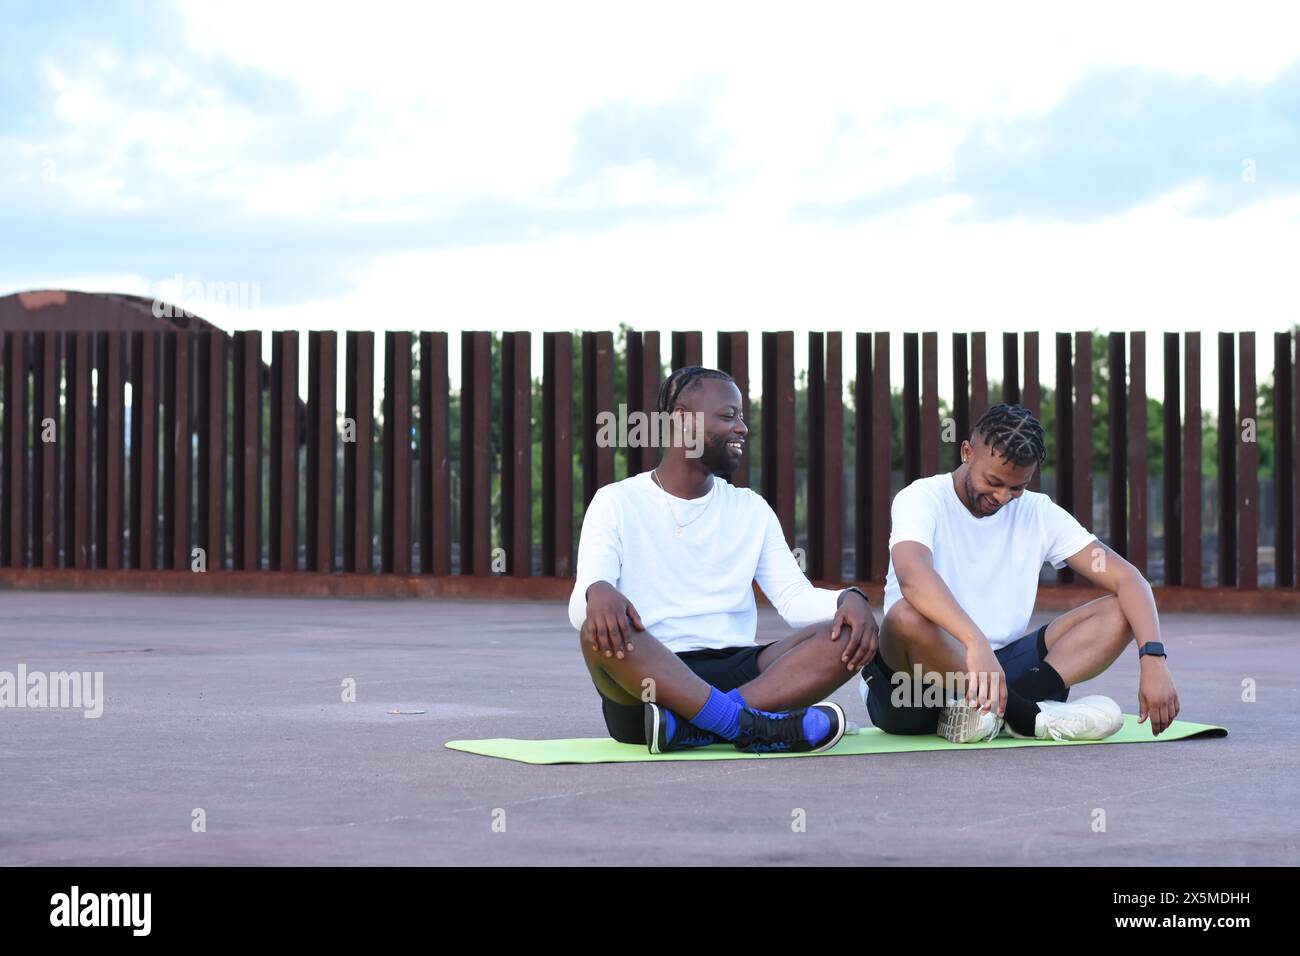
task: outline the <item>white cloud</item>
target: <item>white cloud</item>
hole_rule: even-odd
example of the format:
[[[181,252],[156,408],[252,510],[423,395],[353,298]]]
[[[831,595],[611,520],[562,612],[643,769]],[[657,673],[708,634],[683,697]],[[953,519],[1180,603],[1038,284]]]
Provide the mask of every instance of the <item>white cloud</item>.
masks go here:
[[[632,223],[595,235],[558,234],[538,241],[419,250],[381,257],[359,274],[351,294],[288,304],[268,288],[258,314],[207,312],[218,323],[261,328],[608,328],[623,320],[642,328],[703,328],[708,357],[717,328],[1016,330],[1281,328],[1297,320],[1289,278],[1299,212],[1294,201],[1271,201],[1216,220],[1186,216],[1196,185],[1115,219],[1085,224],[953,223],[965,201],[956,196],[902,209],[856,225],[789,222],[790,209],[809,202],[838,203],[921,176],[942,177],[954,147],[972,124],[1049,111],[1088,70],[1126,65],[1227,81],[1265,82],[1300,55],[1300,7],[1271,5],[1098,4],[1071,15],[1043,4],[973,5],[753,4],[335,4],[182,2],[189,51],[134,67],[179,105],[144,108],[113,93],[102,63],[62,64],[46,73],[67,131],[54,147],[94,155],[94,163],[60,166],[62,184],[86,207],[168,201],[131,192],[149,185],[133,162],[239,214],[294,216],[303,221],[427,222],[449,208],[475,201],[543,207],[707,204],[723,211],[686,221]],[[569,197],[552,192],[570,173],[577,122],[606,103],[668,104],[701,97],[710,140],[717,143],[717,182],[700,183],[646,159],[599,170]],[[301,119],[340,127],[318,154],[277,155],[278,119],[200,79],[205,64],[229,64],[277,77],[302,96]]]
[[[722,185],[712,184],[713,199],[760,216],[778,215],[800,204],[861,195],[922,175],[941,175],[966,128],[977,121],[1048,110],[1086,70],[1120,64],[1227,79],[1265,80],[1300,54],[1300,7],[1245,5],[1226,16],[1217,8],[1184,4],[1096,5],[1074,18],[1039,3],[988,8],[963,4],[878,5],[842,4],[669,3],[639,8],[610,3],[336,4],[183,1],[180,6],[188,49],[164,61],[118,62],[108,36],[86,61],[47,65],[45,77],[69,136],[45,145],[73,174],[61,181],[73,201],[126,210],[163,202],[177,189],[201,194],[249,214],[396,221],[426,218],[444,208],[479,200],[523,204],[542,202],[569,172],[576,122],[590,109],[610,102],[666,103],[705,86]],[[204,64],[225,64],[278,78],[299,93],[302,119],[338,124],[337,139],[311,151],[277,155],[284,117],[233,101],[225,90],[202,78]],[[690,201],[690,183],[667,184],[633,167],[579,194],[590,202]],[[169,105],[143,106],[115,90],[122,74],[142,80]]]
[[[843,189],[859,192],[928,171],[941,171],[966,122],[1049,109],[1087,69],[1119,63],[1225,79],[1266,80],[1300,53],[1300,11],[1284,6],[1240,7],[1228,18],[1217,8],[1183,4],[1095,5],[1075,18],[1038,3],[1000,7],[1000,16],[970,4],[905,5],[807,4],[795,10],[784,4],[657,4],[651,9],[604,3],[429,5],[382,3],[356,5],[217,3],[183,2],[189,40],[198,52],[276,75],[298,86],[310,109],[325,116],[359,102],[367,108],[361,136],[368,144],[354,163],[299,171],[317,196],[397,204],[402,198],[491,196],[502,200],[529,200],[566,174],[576,119],[595,105],[613,101],[667,102],[701,76],[722,79],[712,119],[731,144],[719,158],[737,188],[731,198],[738,204],[781,209]],[[259,208],[306,210],[312,190],[288,188],[272,173],[243,196]],[[941,104],[944,113],[936,120],[883,127],[883,118]]]
[[[940,331],[941,367],[945,367],[951,332],[981,330],[989,334],[990,377],[1001,377],[1001,332],[1040,330],[1042,381],[1051,382],[1051,333],[1095,329],[1105,332],[1142,328],[1148,332],[1148,383],[1161,382],[1159,335],[1165,331],[1203,331],[1203,407],[1212,408],[1216,393],[1213,333],[1246,328],[1258,331],[1257,356],[1261,381],[1271,366],[1271,347],[1265,336],[1300,320],[1293,297],[1278,295],[1291,271],[1300,200],[1262,204],[1220,220],[1184,220],[1177,211],[1181,197],[1172,197],[1122,217],[1091,225],[950,225],[950,209],[931,209],[919,219],[885,219],[849,228],[814,225],[738,224],[729,217],[619,229],[603,235],[390,256],[378,262],[347,299],[262,310],[254,328],[569,330],[611,328],[623,321],[639,329],[701,329],[708,360],[719,329],[747,329],[757,351],[760,331],[795,329],[798,355],[803,356],[807,330],[892,331],[897,368],[901,368],[901,331]],[[540,338],[536,335],[534,368],[540,368]]]

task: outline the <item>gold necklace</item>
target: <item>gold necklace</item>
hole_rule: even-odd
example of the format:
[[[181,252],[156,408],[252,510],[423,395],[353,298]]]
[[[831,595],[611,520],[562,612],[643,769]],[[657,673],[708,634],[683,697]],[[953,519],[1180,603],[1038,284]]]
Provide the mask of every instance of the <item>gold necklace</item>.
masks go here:
[[[666,504],[676,528],[675,536],[682,539],[684,532],[684,528],[699,520],[708,509],[711,504],[713,494],[715,490],[711,484],[709,495],[710,500],[695,518],[685,524],[679,523],[670,500],[672,496],[666,490],[657,476],[657,468],[652,471],[652,478],[664,493]]]

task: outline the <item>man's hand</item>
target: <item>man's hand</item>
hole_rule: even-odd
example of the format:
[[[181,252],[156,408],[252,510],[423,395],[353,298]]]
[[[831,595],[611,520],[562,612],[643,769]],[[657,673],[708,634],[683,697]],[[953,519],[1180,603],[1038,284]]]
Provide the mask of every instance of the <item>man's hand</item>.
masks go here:
[[[1007,699],[1007,681],[1003,670],[987,639],[982,638],[968,645],[966,654],[967,676],[966,700],[987,712],[992,708],[999,717],[1004,716]]]
[[[634,650],[631,637],[634,629],[644,631],[644,626],[634,606],[610,582],[598,581],[587,589],[587,617],[583,629],[584,637],[591,642],[593,651],[604,651],[605,656],[622,659]]]
[[[842,654],[842,660],[850,672],[855,672],[872,659],[876,652],[879,638],[878,628],[869,604],[861,594],[854,590],[845,593],[833,620],[831,630],[831,641],[839,640],[842,628],[848,628],[850,633]]]
[[[1143,722],[1150,716],[1153,736],[1158,736],[1173,722],[1180,709],[1176,688],[1163,658],[1152,656],[1144,656],[1140,660],[1139,701],[1139,723]]]

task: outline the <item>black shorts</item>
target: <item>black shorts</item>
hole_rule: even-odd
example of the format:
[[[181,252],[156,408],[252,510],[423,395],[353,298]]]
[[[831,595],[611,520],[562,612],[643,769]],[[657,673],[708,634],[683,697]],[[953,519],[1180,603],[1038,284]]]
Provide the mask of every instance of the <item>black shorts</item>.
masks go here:
[[[895,688],[890,668],[877,653],[863,669],[862,676],[867,682],[864,696],[869,716],[874,726],[890,734],[909,735],[936,734],[941,706],[916,706],[909,693],[902,707],[896,703],[893,692]],[[994,652],[1004,671],[1009,687],[1014,687],[1020,678],[1046,657],[1045,631],[1048,625],[1044,625]],[[1064,701],[1068,698],[1069,688],[1067,687],[1055,700]]]
[[[722,649],[707,649],[683,652],[676,654],[697,676],[724,693],[748,683],[759,675],[758,655],[765,646],[756,644]],[[623,743],[645,744],[644,704],[626,705],[613,702],[601,694],[603,714],[610,737]]]

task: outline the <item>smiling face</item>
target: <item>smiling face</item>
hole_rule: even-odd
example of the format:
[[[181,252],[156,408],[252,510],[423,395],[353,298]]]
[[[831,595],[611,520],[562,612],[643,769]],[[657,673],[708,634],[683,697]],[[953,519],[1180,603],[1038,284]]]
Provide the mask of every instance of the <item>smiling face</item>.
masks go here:
[[[747,447],[748,428],[744,422],[742,398],[735,384],[724,379],[702,379],[677,398],[676,407],[691,413],[685,416],[684,428],[692,428],[694,420],[703,424],[702,452],[697,460],[713,474],[724,476],[732,474],[740,464]],[[682,419],[681,412],[675,409],[675,415]]]
[[[1018,465],[1006,460],[977,434],[974,446],[970,441],[963,441],[961,451],[963,465],[956,471],[956,484],[961,498],[969,511],[977,517],[989,517],[999,512],[1007,503],[1021,495],[1037,470],[1037,464]]]

